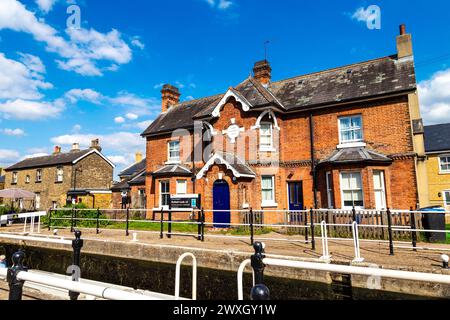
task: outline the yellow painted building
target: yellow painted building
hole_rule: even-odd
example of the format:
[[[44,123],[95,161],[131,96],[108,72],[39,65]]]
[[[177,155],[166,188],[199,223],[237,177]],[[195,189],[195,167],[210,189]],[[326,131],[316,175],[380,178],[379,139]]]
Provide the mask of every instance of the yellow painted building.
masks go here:
[[[425,141],[427,157],[427,166],[430,204],[433,206],[438,206],[445,207],[447,211],[450,211],[450,124],[429,126],[425,127]]]

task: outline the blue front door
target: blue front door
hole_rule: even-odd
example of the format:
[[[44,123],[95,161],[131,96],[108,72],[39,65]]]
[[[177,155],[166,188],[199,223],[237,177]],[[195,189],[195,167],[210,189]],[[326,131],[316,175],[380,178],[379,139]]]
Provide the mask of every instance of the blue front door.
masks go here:
[[[304,210],[303,195],[303,186],[302,182],[294,182],[288,184],[289,196],[289,210],[294,211]]]
[[[214,213],[213,217],[214,227],[217,228],[228,228],[231,220],[230,213],[230,193],[229,186],[227,182],[223,180],[219,180],[214,183],[213,192],[213,207]]]

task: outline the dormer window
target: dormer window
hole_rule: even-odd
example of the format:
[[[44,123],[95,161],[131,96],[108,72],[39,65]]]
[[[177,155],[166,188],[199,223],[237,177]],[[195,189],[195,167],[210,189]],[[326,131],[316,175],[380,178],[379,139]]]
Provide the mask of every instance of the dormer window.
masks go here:
[[[170,141],[168,145],[168,162],[171,163],[179,163],[180,161],[180,141]]]
[[[260,150],[263,151],[273,151],[273,124],[268,122],[262,122],[260,125]]]
[[[343,117],[339,118],[339,128],[340,144],[342,145],[363,143],[362,115],[354,115],[356,116]]]

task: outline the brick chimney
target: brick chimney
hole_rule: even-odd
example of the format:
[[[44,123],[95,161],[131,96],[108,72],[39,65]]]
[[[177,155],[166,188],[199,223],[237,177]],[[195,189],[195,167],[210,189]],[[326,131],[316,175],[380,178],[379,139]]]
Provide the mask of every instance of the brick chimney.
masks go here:
[[[73,143],[72,146],[71,152],[76,152],[80,151],[80,148],[79,143]]]
[[[102,149],[99,142],[99,138],[95,139],[91,141],[91,145],[90,149],[95,149],[100,152],[102,151]]]
[[[181,94],[180,93],[178,88],[173,86],[169,84],[165,84],[162,89],[161,91],[162,97],[162,112],[167,112],[171,106],[175,105],[179,103]]]
[[[398,59],[411,56],[413,55],[412,37],[411,34],[406,34],[406,26],[407,25],[404,24],[400,25],[400,34],[397,38],[397,45]]]
[[[54,149],[53,155],[56,155],[61,153],[61,147],[59,146],[55,146]]]
[[[143,156],[141,152],[136,152],[135,157],[135,163],[139,163],[143,160]]]
[[[260,83],[265,86],[269,84],[271,80],[271,73],[272,69],[268,60],[262,60],[262,61],[256,62],[253,69],[254,77]]]

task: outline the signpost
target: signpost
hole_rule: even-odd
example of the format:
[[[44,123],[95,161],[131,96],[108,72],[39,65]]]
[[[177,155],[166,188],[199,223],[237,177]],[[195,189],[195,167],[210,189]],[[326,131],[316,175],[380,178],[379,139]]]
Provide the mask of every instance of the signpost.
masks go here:
[[[201,207],[201,195],[195,194],[188,194],[186,195],[171,195],[170,200],[170,207],[172,211],[175,211],[179,209],[183,210],[196,209],[200,209]]]

